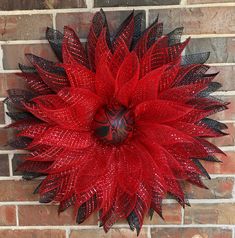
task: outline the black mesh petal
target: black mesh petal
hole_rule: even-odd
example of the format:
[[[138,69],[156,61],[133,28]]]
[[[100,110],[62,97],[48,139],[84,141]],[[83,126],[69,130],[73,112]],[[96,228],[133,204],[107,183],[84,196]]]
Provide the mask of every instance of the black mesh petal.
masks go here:
[[[6,112],[6,113],[11,119],[15,121],[27,119],[32,118],[33,118],[35,117],[31,114],[27,112]]]
[[[35,68],[35,67],[28,66],[20,64],[18,64],[19,67],[22,72],[27,73],[37,73],[36,69]]]
[[[12,147],[16,149],[25,149],[32,141],[32,139],[27,137],[18,137],[14,140],[12,140],[7,143]]]
[[[200,170],[208,179],[211,179],[208,173],[204,167],[203,166],[198,159],[194,159],[192,160],[194,163]]]
[[[202,91],[198,94],[196,95],[199,97],[207,97],[212,93],[216,91],[223,86],[221,85],[223,84],[221,84],[217,82],[211,82],[206,89]]]
[[[91,197],[87,202],[86,202],[82,204],[78,210],[76,221],[79,224],[83,222],[97,207],[97,205],[96,196]]]
[[[183,31],[184,28],[182,27],[180,27],[173,30],[173,31],[167,34],[168,38],[168,42],[169,46],[176,45],[174,44],[179,44],[181,42],[181,38]]]
[[[46,71],[52,73],[65,76],[66,75],[64,69],[56,65],[54,62],[50,61],[47,60],[41,57],[31,54],[26,54],[27,59],[32,63],[30,64],[36,65]]]
[[[50,44],[58,59],[62,62],[62,48],[63,34],[57,30],[55,30],[51,28],[48,27],[46,31],[46,37]]]
[[[141,227],[141,225],[138,217],[135,213],[133,210],[127,218],[127,220],[131,230],[135,230],[136,228],[137,234],[138,237]]]
[[[117,37],[118,38],[125,28],[130,22],[134,14],[134,9],[123,22],[119,27],[115,34],[113,38],[112,43],[116,41]]]
[[[56,188],[52,190],[51,190],[48,192],[42,195],[39,200],[40,203],[48,203],[52,202],[56,194],[57,190],[57,188]]]
[[[198,64],[204,64],[208,59],[210,55],[210,52],[201,52],[203,53],[198,53],[187,55],[182,56],[181,65],[185,65]]]
[[[137,42],[141,36],[142,35],[141,28],[142,30],[143,17],[143,13],[141,12],[142,13],[138,13],[134,18],[134,32],[132,41],[131,46],[130,50],[131,49],[132,50],[135,46]]]
[[[45,175],[45,174],[33,172],[23,172],[22,178],[26,180],[31,180]]]

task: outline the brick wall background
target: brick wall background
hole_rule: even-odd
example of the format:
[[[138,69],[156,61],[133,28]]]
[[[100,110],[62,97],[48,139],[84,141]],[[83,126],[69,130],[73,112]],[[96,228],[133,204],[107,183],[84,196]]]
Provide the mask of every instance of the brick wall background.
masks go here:
[[[106,235],[98,226],[96,214],[89,218],[84,224],[77,226],[74,222],[72,208],[58,217],[56,207],[52,205],[42,205],[37,202],[38,196],[31,194],[39,181],[26,182],[21,180],[20,174],[13,172],[23,153],[12,149],[5,146],[6,141],[12,136],[12,132],[2,129],[9,121],[4,112],[3,100],[6,95],[5,89],[23,86],[23,82],[14,73],[18,72],[18,62],[25,63],[24,53],[32,53],[53,59],[55,58],[45,39],[45,27],[50,26],[61,30],[65,24],[76,28],[80,36],[85,39],[93,12],[103,7],[107,12],[111,30],[115,28],[127,15],[133,8],[144,11],[146,25],[150,24],[156,16],[160,14],[160,20],[164,22],[165,33],[177,26],[185,26],[185,35],[191,35],[192,39],[187,51],[194,52],[211,51],[209,63],[221,72],[216,79],[223,84],[223,88],[216,94],[232,103],[229,110],[215,115],[218,119],[228,124],[230,135],[213,141],[229,154],[222,164],[213,165],[206,162],[205,166],[211,174],[212,180],[205,182],[211,190],[206,190],[186,185],[192,207],[182,210],[173,200],[166,200],[164,206],[165,222],[155,215],[152,221],[146,220],[140,236],[142,238],[235,238],[235,147],[234,143],[235,121],[235,0],[93,0],[0,0],[0,128],[0,237],[9,238],[72,238],[79,237],[83,238],[98,237],[127,238],[136,237],[136,234],[130,231],[127,225],[121,222],[117,225]]]

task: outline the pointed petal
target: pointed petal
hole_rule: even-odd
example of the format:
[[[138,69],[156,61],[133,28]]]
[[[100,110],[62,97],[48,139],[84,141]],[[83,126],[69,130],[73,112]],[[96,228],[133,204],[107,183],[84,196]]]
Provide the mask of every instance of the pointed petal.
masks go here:
[[[50,44],[50,45],[55,53],[57,57],[61,62],[62,60],[62,46],[63,34],[60,32],[51,28],[47,27],[46,33],[46,37]]]
[[[134,11],[132,11],[132,12],[123,22],[120,26],[115,35],[113,39],[112,45],[114,50],[118,47],[119,47],[119,41],[124,41],[128,48],[129,49],[131,45],[132,40],[134,32]]]
[[[151,101],[147,101],[140,104],[135,108],[135,114],[136,122],[139,123],[139,121],[151,122],[164,123],[176,120],[186,115],[193,110],[192,109],[192,108],[181,105],[177,103],[171,102],[173,101],[159,100],[155,100]]]
[[[103,11],[101,10],[95,14],[93,18],[91,26],[88,34],[87,41],[87,52],[90,68],[93,72],[95,69],[95,50],[98,38],[104,27],[106,27],[107,24],[105,15]]]
[[[71,56],[75,59],[77,63],[82,65],[86,67],[88,67],[88,61],[85,50],[77,35],[71,27],[65,26],[64,29],[64,35],[63,44],[66,44],[68,50]],[[66,57],[64,60],[64,63],[66,63]]]
[[[165,64],[167,64],[180,58],[182,52],[188,43],[190,39],[188,39],[182,43],[181,43],[171,46],[168,47],[168,38],[160,38],[155,44],[151,46],[143,57],[141,62],[141,66],[142,70],[141,75],[144,75],[150,71],[161,66]]]
[[[48,85],[48,87],[57,92],[58,91],[64,87],[68,86],[69,84],[64,71],[63,68],[59,67],[54,63],[50,61],[48,61],[40,57],[36,56],[32,54],[27,54],[26,56],[29,61],[33,64],[40,76],[44,83]]]
[[[136,88],[139,78],[139,72],[140,70],[139,61],[136,54],[132,51],[124,60],[122,64],[119,69],[116,80],[116,89],[115,87],[116,93],[116,97],[119,102],[127,107],[128,107],[131,101],[132,96]]]
[[[86,148],[90,146],[94,143],[94,139],[90,132],[80,132],[72,130],[64,129],[55,126],[50,128],[43,133],[40,137],[33,140],[32,145],[33,146],[40,144],[41,145],[58,146],[65,147],[71,149],[82,149]]]
[[[158,96],[158,91],[159,83],[164,74],[165,69],[166,71],[167,66],[163,66],[161,67],[156,69],[152,71],[147,74],[142,78],[139,80],[136,88],[133,94],[132,100],[132,104],[135,105],[136,105],[142,102],[150,100],[156,100]]]
[[[97,67],[96,76],[95,86],[97,95],[98,95],[102,98],[103,98],[106,103],[109,103],[111,99],[112,99],[114,95],[115,85],[115,80],[107,64],[107,63],[106,59],[101,59]]]

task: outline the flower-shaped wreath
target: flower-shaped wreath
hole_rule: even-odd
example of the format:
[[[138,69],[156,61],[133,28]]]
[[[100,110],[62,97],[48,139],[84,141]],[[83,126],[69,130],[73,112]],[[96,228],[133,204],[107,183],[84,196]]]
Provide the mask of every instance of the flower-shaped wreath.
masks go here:
[[[41,176],[45,176],[36,190],[40,195],[40,202],[45,203],[53,201],[59,203],[59,213],[73,204],[77,212],[76,221],[81,224],[93,211],[98,210],[101,224],[106,232],[118,219],[126,218],[131,228],[140,231],[146,213],[153,214],[153,210],[162,216],[161,203],[167,192],[183,206],[187,203],[180,181],[186,181],[204,188],[200,176],[209,176],[199,160],[218,162],[215,155],[223,152],[204,138],[223,136],[225,125],[207,117],[226,108],[227,104],[209,94],[221,87],[219,83],[212,81],[216,74],[206,73],[210,66],[203,65],[208,57],[208,53],[180,56],[188,43],[189,39],[181,43],[180,37],[184,28],[178,28],[166,35],[163,35],[163,25],[156,20],[146,30],[141,31],[142,15],[132,12],[122,24],[115,35],[111,38],[104,12],[101,10],[94,15],[85,48],[72,28],[64,27],[64,33],[48,28],[46,36],[59,61],[55,63],[31,54],[26,55],[33,67],[19,65],[22,71],[20,75],[25,79],[30,90],[13,89],[8,91],[9,97],[5,100],[9,110],[8,114],[15,122],[9,126],[19,130],[16,139],[9,144],[16,148],[26,149],[31,152],[19,167],[24,173],[24,178],[29,179]]]

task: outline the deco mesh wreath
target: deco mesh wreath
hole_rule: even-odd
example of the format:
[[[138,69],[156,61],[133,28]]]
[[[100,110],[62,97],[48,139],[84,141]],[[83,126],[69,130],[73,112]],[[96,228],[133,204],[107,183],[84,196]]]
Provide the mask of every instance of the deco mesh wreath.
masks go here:
[[[32,66],[19,65],[22,71],[19,75],[23,77],[27,83],[29,90],[13,89],[8,91],[9,96],[5,101],[9,110],[8,114],[15,122],[8,126],[19,131],[15,140],[9,142],[12,147],[28,150],[30,153],[18,169],[24,172],[23,178],[28,179],[45,176],[35,192],[40,193],[40,203],[59,202],[59,213],[72,205],[76,208],[76,222],[81,223],[93,212],[98,210],[101,224],[106,232],[119,218],[126,218],[131,229],[136,229],[139,234],[146,212],[151,216],[155,210],[162,217],[161,202],[168,193],[183,206],[188,203],[181,185],[181,181],[187,181],[198,186],[205,188],[201,180],[201,176],[210,177],[199,160],[219,162],[215,155],[223,152],[204,138],[223,136],[227,126],[207,117],[227,108],[225,103],[209,94],[220,88],[220,84],[212,81],[217,74],[206,73],[210,66],[204,65],[210,53],[203,53],[181,56],[190,39],[181,43],[182,28],[178,28],[166,35],[163,35],[163,24],[156,21],[145,30],[141,31],[142,15],[131,13],[121,25],[115,35],[111,38],[104,12],[101,10],[94,15],[85,48],[72,28],[64,27],[64,33],[48,28],[45,35],[59,60],[55,63],[31,54],[26,55]]]

